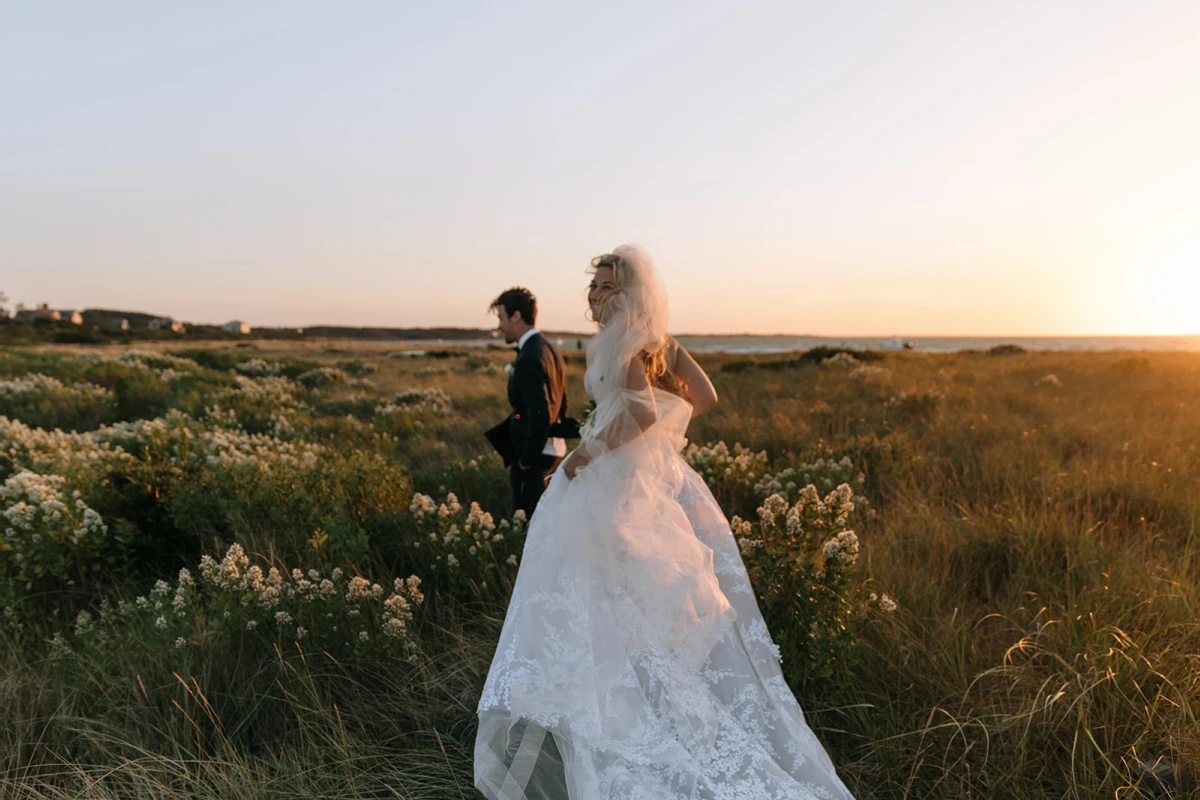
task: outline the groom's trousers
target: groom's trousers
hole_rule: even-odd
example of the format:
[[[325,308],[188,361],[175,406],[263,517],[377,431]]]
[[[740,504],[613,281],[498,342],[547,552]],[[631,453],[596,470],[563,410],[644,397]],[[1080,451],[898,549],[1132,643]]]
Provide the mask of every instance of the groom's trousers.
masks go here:
[[[522,469],[516,460],[510,465],[510,476],[515,508],[525,511],[527,518],[531,517],[545,488],[545,480],[555,470],[562,459],[556,456],[541,454],[528,469]]]

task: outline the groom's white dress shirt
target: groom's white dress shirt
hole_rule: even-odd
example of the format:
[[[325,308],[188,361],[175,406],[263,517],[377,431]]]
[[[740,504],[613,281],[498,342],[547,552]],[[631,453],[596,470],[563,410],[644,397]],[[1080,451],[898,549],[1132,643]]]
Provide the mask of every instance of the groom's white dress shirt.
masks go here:
[[[543,454],[561,458],[567,456],[567,448],[565,439],[556,437],[548,438],[542,452]],[[520,337],[517,343],[517,347],[518,351],[533,335],[540,333],[536,327],[530,329]]]

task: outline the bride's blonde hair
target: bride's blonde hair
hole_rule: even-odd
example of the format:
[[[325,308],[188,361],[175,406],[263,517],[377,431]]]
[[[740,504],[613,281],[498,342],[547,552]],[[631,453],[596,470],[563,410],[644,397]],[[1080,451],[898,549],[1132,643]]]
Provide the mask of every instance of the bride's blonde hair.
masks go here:
[[[667,351],[672,338],[667,334],[654,350],[643,350],[640,354],[648,384],[684,398],[687,394],[687,387],[685,382],[671,371],[667,362]],[[613,269],[615,289],[614,293],[621,292],[626,283],[626,273],[629,268],[625,260],[615,253],[607,253],[592,258],[588,273],[594,275],[599,268],[608,267]],[[588,319],[603,327],[607,301],[599,304],[598,313],[594,313],[590,305],[587,313]]]

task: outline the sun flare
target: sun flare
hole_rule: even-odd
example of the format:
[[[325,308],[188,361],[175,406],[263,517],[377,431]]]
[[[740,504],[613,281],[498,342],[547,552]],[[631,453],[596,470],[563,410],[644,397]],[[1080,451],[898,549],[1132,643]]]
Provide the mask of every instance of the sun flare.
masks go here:
[[[1200,334],[1200,238],[1163,251],[1160,257],[1151,264],[1148,276],[1150,297],[1157,326],[1166,334]]]

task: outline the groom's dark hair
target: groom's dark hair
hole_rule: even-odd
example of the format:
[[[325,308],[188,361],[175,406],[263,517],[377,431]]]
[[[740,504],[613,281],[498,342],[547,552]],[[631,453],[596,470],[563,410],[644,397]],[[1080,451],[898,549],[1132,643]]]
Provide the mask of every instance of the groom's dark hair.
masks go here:
[[[537,312],[537,302],[535,297],[529,290],[522,287],[515,287],[502,292],[489,306],[489,312],[493,312],[502,307],[505,311],[506,315],[510,316],[519,311],[524,322],[534,326]]]

